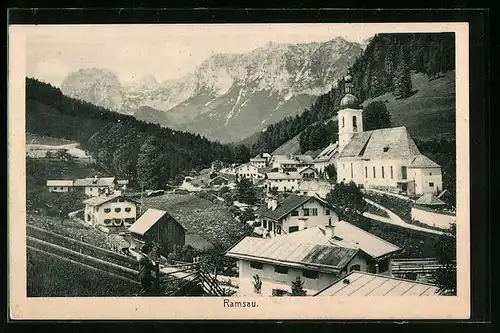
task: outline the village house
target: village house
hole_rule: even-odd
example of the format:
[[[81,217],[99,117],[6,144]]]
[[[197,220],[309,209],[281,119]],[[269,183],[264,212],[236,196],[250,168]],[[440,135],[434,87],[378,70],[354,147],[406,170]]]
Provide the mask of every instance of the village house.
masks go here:
[[[150,208],[128,229],[131,234],[131,248],[135,248],[140,249],[144,246],[150,246],[155,243],[160,244],[164,254],[171,251],[174,245],[183,246],[185,242],[186,229],[175,219],[165,211]]]
[[[366,272],[356,271],[352,271],[343,278],[338,280],[313,296],[440,296],[440,291],[438,286],[427,283],[404,279],[396,278],[391,276],[381,275]]]
[[[302,176],[300,177],[308,179],[307,178],[312,179],[310,178],[315,178],[316,176],[317,175],[315,170],[314,167],[310,166],[306,166],[301,168],[300,168],[296,171]]]
[[[88,196],[98,196],[104,193],[104,190],[113,190],[117,184],[115,177],[104,177],[100,178],[96,176],[92,178],[76,179],[73,184],[74,189],[78,191],[84,192]]]
[[[229,181],[226,177],[220,176],[215,176],[214,178],[210,179],[209,184],[209,186],[214,187],[216,187],[226,185],[230,182]]]
[[[294,192],[298,190],[299,186],[299,182],[302,178],[298,172],[287,172],[283,173],[279,172],[267,172],[266,175],[266,179],[265,188],[270,191],[285,192]]]
[[[139,203],[131,198],[127,198],[119,194],[113,193],[115,194],[106,194],[90,198],[84,201],[85,206],[84,213],[84,218],[86,222],[95,225],[99,225],[107,227],[115,227],[131,225],[136,221],[137,212],[136,208]]]
[[[313,158],[309,155],[295,155],[289,154],[291,155],[273,155],[270,162],[272,169],[277,169],[281,172],[292,169],[297,170],[300,168],[308,166],[313,166],[314,164]]]
[[[283,296],[291,293],[291,284],[298,277],[302,279],[304,289],[308,295],[313,295],[345,276],[350,272],[354,271],[373,272],[377,274],[390,274],[390,257],[401,249],[364,231],[346,230],[353,233],[344,238],[337,233],[338,226],[331,222],[326,225],[296,232],[271,239],[265,239],[254,237],[246,237],[232,248],[227,251],[226,256],[238,259],[239,279],[238,296],[242,296],[255,294],[253,281],[256,274],[262,283],[260,293],[264,296]],[[346,231],[343,225],[342,233]]]
[[[269,197],[266,203],[260,206],[255,213],[257,217],[258,225],[267,231],[267,237],[274,237],[302,230],[312,226],[323,225],[328,218],[331,218],[333,222],[338,221],[338,217],[331,205],[324,200],[316,196],[305,196],[290,194],[286,198],[279,200],[273,196]]]
[[[456,212],[453,210],[448,208],[446,203],[437,197],[430,193],[426,193],[413,203],[411,210],[411,219],[435,227],[444,229],[448,229],[451,225],[456,223]]]
[[[262,156],[262,154],[257,155],[257,156],[250,159],[250,164],[258,168],[263,168],[267,167],[268,159]]]
[[[321,198],[325,199],[327,194],[335,187],[327,181],[319,179],[303,179],[299,185],[299,194],[306,196],[318,196]]]
[[[125,190],[126,190],[129,183],[129,180],[117,180],[117,185],[118,189]]]
[[[251,180],[255,183],[259,181],[264,179],[266,174],[267,169],[266,168],[262,168],[256,167],[256,166],[249,163],[248,163],[240,165],[236,169],[236,175],[238,180],[244,179],[245,178]]]
[[[336,161],[337,182],[348,182],[353,181],[360,186],[396,191],[411,196],[427,193],[438,193],[443,189],[441,167],[422,154],[419,150],[411,136],[405,127],[386,128],[369,131],[363,131],[363,111],[359,106],[358,98],[351,94],[352,84],[352,79],[349,75],[345,77],[346,85],[346,93],[339,104],[341,108],[338,112],[339,140],[339,155]]]
[[[48,192],[60,193],[64,193],[72,191],[73,187],[73,181],[71,180],[47,180],[46,184]]]
[[[314,167],[317,171],[318,173],[322,173],[324,172],[326,167],[330,165],[335,165],[335,161],[338,156],[339,152],[338,151],[338,142],[334,142],[336,143],[331,143],[322,151],[316,157],[313,162],[314,163]]]

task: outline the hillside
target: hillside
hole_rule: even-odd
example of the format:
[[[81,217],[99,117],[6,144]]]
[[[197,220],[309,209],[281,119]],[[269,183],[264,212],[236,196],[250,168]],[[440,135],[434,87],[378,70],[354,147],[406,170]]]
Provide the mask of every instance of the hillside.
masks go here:
[[[402,126],[406,126],[409,131],[414,138],[422,140],[437,139],[441,138],[455,140],[455,70],[444,73],[440,78],[430,80],[425,74],[413,72],[411,76],[414,94],[408,98],[402,99],[397,99],[393,93],[386,93],[375,98],[366,100],[362,104],[363,107],[373,101],[387,101],[387,108],[391,115],[393,127]],[[273,152],[276,154],[289,154],[300,153],[299,137],[300,133],[279,147]],[[336,115],[324,122],[331,120],[336,121],[337,117]]]

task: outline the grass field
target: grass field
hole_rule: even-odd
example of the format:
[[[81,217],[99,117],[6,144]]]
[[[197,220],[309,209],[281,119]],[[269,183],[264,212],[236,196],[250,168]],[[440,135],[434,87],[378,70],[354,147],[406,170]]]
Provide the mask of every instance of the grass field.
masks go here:
[[[64,145],[75,143],[74,141],[68,140],[67,139],[51,137],[38,135],[39,134],[26,133],[26,144],[30,144],[30,143],[34,144],[45,145],[55,146]]]

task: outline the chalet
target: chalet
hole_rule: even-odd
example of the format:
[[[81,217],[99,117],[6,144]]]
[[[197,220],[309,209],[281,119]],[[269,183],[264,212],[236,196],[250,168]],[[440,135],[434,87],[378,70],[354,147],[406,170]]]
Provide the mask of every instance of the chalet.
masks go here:
[[[314,163],[314,167],[317,171],[319,173],[323,173],[326,167],[330,165],[335,165],[335,161],[338,156],[338,142],[337,142],[329,144],[323,151],[321,151],[316,157],[313,162]]]
[[[266,181],[265,188],[270,191],[287,192],[296,192],[299,187],[299,182],[302,178],[298,172],[287,172],[283,173],[279,172],[267,172],[266,175]]]
[[[446,203],[437,197],[430,193],[426,193],[413,203],[411,210],[411,216],[412,220],[418,221],[427,225],[444,229],[448,229],[451,225],[456,223],[456,213],[454,209],[449,209]]]
[[[262,154],[260,154],[255,157],[250,159],[250,164],[258,168],[263,168],[267,167],[268,159],[262,156]]]
[[[73,190],[73,181],[71,180],[47,180],[46,185],[49,192],[62,193],[66,193]]]
[[[84,192],[88,196],[98,196],[104,193],[104,190],[113,190],[116,185],[116,181],[115,177],[107,177],[99,178],[96,176],[92,178],[77,179],[74,181],[73,186],[75,190]]]
[[[299,168],[297,171],[301,176],[303,178],[315,178],[316,174],[314,167],[310,166],[304,166],[306,167]]]
[[[253,276],[258,275],[262,283],[260,293],[265,296],[280,296],[289,294],[292,282],[299,276],[303,282],[303,287],[308,295],[313,295],[334,283],[352,271],[375,272],[379,274],[390,270],[390,256],[401,249],[370,234],[366,235],[356,231],[353,236],[359,238],[353,243],[350,237],[345,239],[337,234],[337,226],[333,224],[321,226],[270,239],[247,237],[227,251],[226,256],[237,259],[239,272],[239,287],[238,296],[242,296],[255,294],[253,283]]]
[[[302,230],[313,226],[324,225],[326,220],[330,217],[334,222],[338,221],[338,217],[333,207],[324,200],[316,196],[303,196],[292,194],[279,201],[274,197],[270,197],[267,202],[258,208],[255,213],[257,217],[259,226],[268,231],[267,236],[274,237]]]
[[[321,198],[325,199],[327,194],[334,189],[334,185],[329,183],[329,182],[324,180],[318,179],[303,179],[299,185],[299,194],[305,196],[318,196]]]
[[[437,193],[442,190],[442,180],[441,167],[422,154],[405,127],[386,128],[369,131],[363,131],[363,111],[359,106],[358,98],[351,94],[352,84],[352,77],[346,75],[346,93],[339,104],[341,108],[338,112],[339,140],[339,155],[336,160],[337,182],[348,182],[353,181],[360,186],[398,191],[411,196],[426,193]]]
[[[307,166],[314,166],[313,158],[309,155],[273,155],[270,162],[272,168],[276,168],[281,170],[293,168],[297,170],[298,169]]]
[[[245,178],[251,180],[255,183],[259,181],[264,179],[267,169],[265,168],[260,168],[256,166],[249,163],[248,163],[240,165],[235,169],[237,177],[240,180]]]
[[[123,225],[127,226],[133,224],[136,220],[136,208],[139,203],[131,198],[127,198],[119,194],[111,194],[109,195],[103,195],[90,198],[84,201],[85,206],[84,213],[84,217],[85,221],[93,225],[101,225],[107,227],[111,227],[113,226],[118,227]]]
[[[338,280],[317,293],[313,296],[439,296],[440,292],[439,287],[431,284],[404,279],[383,275],[379,275],[371,273],[358,271],[352,271],[343,278]]]
[[[134,248],[141,248],[146,245],[150,246],[154,243],[158,243],[161,244],[164,253],[171,251],[173,245],[183,246],[185,242],[186,229],[181,224],[165,211],[154,209],[149,209],[128,229],[132,236],[131,247]]]

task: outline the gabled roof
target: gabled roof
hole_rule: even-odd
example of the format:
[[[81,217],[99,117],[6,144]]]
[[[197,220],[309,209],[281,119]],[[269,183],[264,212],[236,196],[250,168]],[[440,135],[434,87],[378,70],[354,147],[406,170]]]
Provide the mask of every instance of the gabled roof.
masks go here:
[[[423,155],[418,155],[414,157],[413,157],[408,168],[440,168],[440,165],[439,165],[431,160],[427,157]]]
[[[136,234],[143,235],[163,217],[166,215],[168,216],[168,213],[165,211],[154,209],[148,209],[135,223],[130,226],[129,231]]]
[[[112,186],[115,180],[115,177],[105,177],[101,178],[97,178],[97,181],[93,178],[76,179],[74,182],[74,186]]]
[[[73,186],[73,181],[71,180],[47,180],[46,186],[60,186],[69,187]]]
[[[285,266],[316,270],[340,270],[348,264],[358,251],[357,249],[334,246],[299,243],[294,243],[279,237],[272,239],[267,239],[247,236],[227,252],[225,256],[241,259],[277,264]]]
[[[284,172],[286,173],[278,172],[270,172],[266,173],[268,179],[274,180],[285,179],[301,179],[301,175],[297,172],[295,171],[291,171],[293,172]]]
[[[427,193],[423,195],[419,198],[419,199],[415,201],[415,204],[422,205],[435,206],[446,205],[446,203],[435,196],[431,193]]]
[[[340,279],[313,296],[439,296],[439,287],[431,284],[392,277],[384,275],[357,271],[353,271],[343,278]]]
[[[338,155],[338,142],[334,143],[330,143],[325,149],[320,152],[318,156],[314,159],[314,163],[315,162],[327,161],[334,157]]]
[[[115,199],[122,198],[127,201],[133,202],[137,204],[139,202],[135,200],[124,196],[119,193],[113,193],[115,194],[107,195],[102,195],[95,197],[90,198],[82,202],[85,204],[91,206],[99,206],[105,203]]]
[[[292,194],[280,202],[278,202],[276,209],[272,210],[267,207],[267,203],[263,204],[254,212],[258,215],[275,220],[278,220],[290,213],[290,212],[311,200],[316,200],[325,206],[330,207],[328,203],[320,198],[313,196],[303,196]]]
[[[348,247],[360,249],[372,258],[379,258],[393,253],[400,252],[400,248],[376,236],[345,221],[338,221],[334,223],[335,228],[334,229],[335,238],[331,239],[326,235],[325,228],[317,226],[306,229],[281,236],[279,237],[292,242],[320,244],[328,244],[338,246]]]
[[[240,165],[234,168],[236,169],[240,169],[244,167],[249,167],[258,169],[258,168],[250,163],[245,163]]]
[[[117,180],[117,184],[121,185],[125,185],[129,184],[129,180]]]
[[[340,158],[347,157],[355,157],[365,159],[391,159],[410,158],[416,155],[422,155],[405,126],[401,127],[380,129],[357,133],[352,137],[339,156]]]
[[[308,169],[310,169],[314,171],[316,170],[311,166],[305,166],[303,167],[302,167],[296,171],[299,173],[299,174]]]

